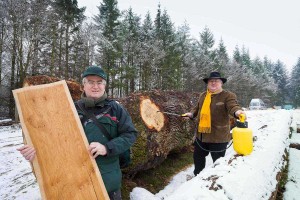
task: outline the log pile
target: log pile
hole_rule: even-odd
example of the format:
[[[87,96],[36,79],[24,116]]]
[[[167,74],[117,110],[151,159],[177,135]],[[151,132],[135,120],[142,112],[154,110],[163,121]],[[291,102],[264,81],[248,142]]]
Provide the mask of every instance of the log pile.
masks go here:
[[[177,152],[187,146],[191,145],[192,141],[194,126],[194,121],[173,115],[168,115],[162,112],[182,114],[191,110],[192,107],[198,99],[199,94],[195,93],[188,95],[183,92],[170,91],[164,92],[157,90],[134,93],[125,98],[117,99],[128,111],[139,134],[137,141],[132,148],[132,162],[129,167],[128,167],[123,170],[127,177],[133,177],[137,172],[155,167],[164,161],[170,152]],[[24,87],[32,85],[37,85],[50,83],[58,81],[60,80],[57,78],[46,76],[35,76],[26,78],[24,83]],[[80,84],[74,81],[67,81],[68,88],[74,101],[78,100],[82,92]]]

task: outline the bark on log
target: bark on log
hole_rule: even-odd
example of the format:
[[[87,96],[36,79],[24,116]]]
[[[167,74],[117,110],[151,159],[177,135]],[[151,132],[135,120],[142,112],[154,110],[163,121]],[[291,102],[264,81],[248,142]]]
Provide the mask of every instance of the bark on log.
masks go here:
[[[164,114],[163,112],[182,114],[191,110],[198,100],[198,93],[187,94],[183,92],[168,91],[164,92],[157,90],[152,91],[135,93],[121,99],[115,99],[118,101],[127,109],[139,134],[137,141],[132,148],[132,162],[129,167],[124,169],[125,176],[130,177],[134,176],[137,172],[155,167],[164,161],[167,157],[169,153],[178,151],[187,146],[191,145],[193,136],[194,122],[191,120],[176,116]],[[33,76],[25,79],[24,86],[37,85],[55,82],[60,80],[57,78],[46,76]],[[80,84],[74,81],[67,81],[68,88],[74,101],[78,100],[82,92],[80,88]]]
[[[191,120],[176,116],[164,114],[163,112],[182,114],[189,111],[192,107],[190,99],[192,98],[183,92],[170,91],[164,92],[156,90],[146,92],[134,93],[123,99],[119,99],[122,105],[128,110],[137,129],[140,135],[138,137],[137,142],[133,145],[132,150],[133,154],[132,159],[132,164],[124,170],[127,176],[134,176],[139,171],[150,169],[155,167],[164,161],[169,153],[173,151],[179,151],[186,146],[191,145],[193,136],[194,124]]]
[[[26,77],[23,84],[23,87],[25,87],[33,85],[39,85],[51,83],[56,82],[61,80],[61,79],[44,75],[37,75],[39,76],[34,76]],[[75,101],[79,100],[82,93],[82,89],[80,84],[77,82],[73,80],[66,80],[66,82],[73,100],[74,101]]]

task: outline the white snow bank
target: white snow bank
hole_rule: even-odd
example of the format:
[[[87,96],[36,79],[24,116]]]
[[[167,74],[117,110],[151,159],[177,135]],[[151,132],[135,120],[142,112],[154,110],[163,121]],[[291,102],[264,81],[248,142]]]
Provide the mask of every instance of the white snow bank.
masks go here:
[[[171,183],[174,187],[171,193],[166,193],[162,196],[162,191],[155,195],[151,196],[148,191],[135,188],[131,193],[131,200],[142,200],[143,192],[147,193],[148,200],[165,199],[171,200],[218,199],[227,199],[237,200],[269,199],[277,184],[276,176],[284,164],[283,156],[285,150],[289,145],[289,129],[291,122],[291,112],[284,110],[267,110],[263,111],[247,111],[249,126],[253,131],[253,136],[256,136],[256,140],[254,143],[254,150],[250,156],[239,156],[234,158],[235,153],[232,148],[228,150],[224,158],[219,159],[212,165],[207,167],[196,177],[187,182],[183,175],[184,183],[179,186],[172,182],[176,182],[174,178]],[[193,166],[188,173],[191,174]]]

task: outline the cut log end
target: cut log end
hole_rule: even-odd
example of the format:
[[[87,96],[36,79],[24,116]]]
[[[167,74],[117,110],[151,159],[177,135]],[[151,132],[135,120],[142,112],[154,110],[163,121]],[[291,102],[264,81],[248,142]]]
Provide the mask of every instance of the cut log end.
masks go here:
[[[141,116],[144,122],[149,129],[156,129],[154,130],[159,131],[164,127],[164,123],[165,119],[164,116],[161,112],[157,112],[160,111],[158,106],[148,98],[143,98],[140,103],[140,108]]]

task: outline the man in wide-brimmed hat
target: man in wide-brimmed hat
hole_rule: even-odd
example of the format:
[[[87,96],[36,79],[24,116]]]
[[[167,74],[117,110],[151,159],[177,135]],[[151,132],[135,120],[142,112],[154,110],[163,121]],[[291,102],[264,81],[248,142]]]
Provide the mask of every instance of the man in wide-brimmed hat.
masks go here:
[[[206,157],[210,152],[214,163],[219,157],[224,157],[228,143],[231,139],[230,130],[230,115],[238,118],[242,114],[246,115],[242,109],[237,102],[237,99],[235,94],[226,90],[223,90],[222,85],[226,83],[227,79],[221,76],[219,72],[211,72],[209,76],[202,80],[207,84],[207,91],[201,93],[197,104],[194,109],[190,112],[184,114],[189,117],[197,119],[197,127],[195,132],[194,153],[193,157],[195,166],[194,175],[198,174],[203,170],[205,166]]]

